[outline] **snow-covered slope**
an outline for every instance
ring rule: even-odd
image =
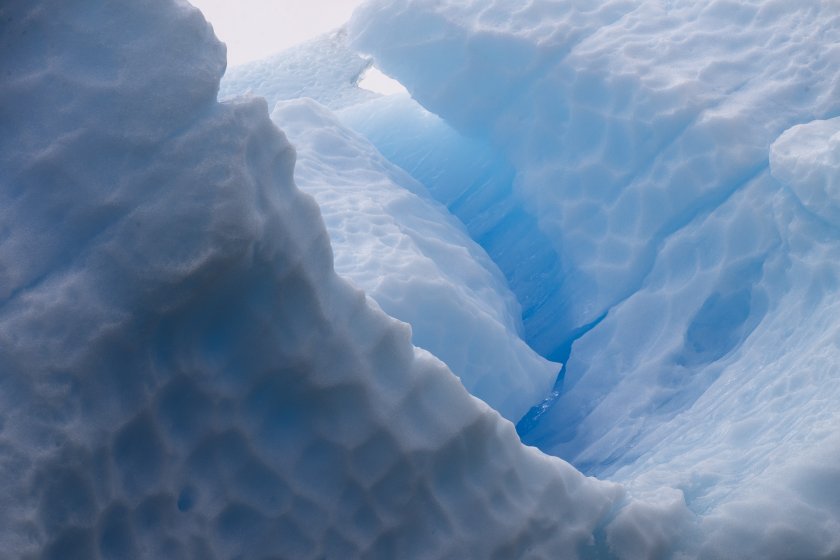
[[[183,2],[148,0],[117,2],[43,0],[2,5],[0,21],[0,224],[0,544],[4,557],[58,559],[209,558],[554,558],[593,546],[592,535],[622,494],[618,485],[585,478],[566,463],[520,445],[512,425],[468,393],[441,362],[411,346],[409,329],[368,305],[365,296],[334,274],[327,235],[316,204],[293,185],[294,150],[269,120],[265,103],[257,100],[220,104],[215,101],[225,53],[198,12]]]

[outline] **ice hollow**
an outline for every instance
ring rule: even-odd
[[[552,287],[531,281],[515,295],[497,265],[476,242],[510,256],[500,263],[523,279],[536,269],[514,244],[527,242],[538,230],[521,228],[516,240],[497,231],[504,212],[469,214],[477,205],[468,201],[470,192],[484,200],[510,189],[511,168],[482,145],[463,137],[405,95],[381,95],[359,90],[353,77],[371,62],[346,47],[346,31],[338,30],[259,62],[234,69],[222,81],[222,98],[260,94],[274,107],[272,117],[297,148],[296,183],[303,190],[315,196],[325,218],[339,273],[360,287],[390,315],[411,324],[414,343],[432,352],[449,366],[469,390],[515,423],[550,391],[561,365],[542,359],[525,344],[521,316],[529,314],[532,302]],[[400,169],[419,158],[418,146],[422,146],[422,164]],[[499,239],[504,245],[493,246],[492,239]],[[455,217],[471,220],[462,225]]]

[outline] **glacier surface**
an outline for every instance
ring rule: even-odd
[[[370,0],[344,28],[259,62],[225,71],[224,50],[198,11],[179,0],[114,2],[39,0],[0,5],[0,455],[0,546],[12,558],[499,558],[825,558],[840,558],[840,6],[835,0],[595,0]],[[379,96],[356,85],[373,62],[406,86],[412,95]]]

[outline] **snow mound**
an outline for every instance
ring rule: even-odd
[[[315,197],[322,211],[335,256],[335,270],[371,296],[386,313],[411,325],[413,342],[443,360],[472,393],[515,422],[549,392],[561,367],[538,356],[519,337],[521,330],[520,308],[496,266],[441,205],[429,200],[424,188],[380,155],[368,141],[347,129],[326,108],[309,99],[278,103],[271,117],[297,149],[295,180],[298,187]]]
[[[197,10],[180,1],[152,0],[113,2],[43,0],[3,5],[0,21],[0,177],[0,264],[0,546],[8,557],[56,559],[199,558],[497,558],[573,556],[596,546],[593,536],[622,496],[618,485],[586,478],[567,464],[519,444],[512,425],[465,391],[445,365],[411,346],[409,329],[368,305],[365,296],[334,274],[328,238],[316,204],[293,185],[294,150],[271,123],[264,101],[216,103],[217,85],[224,68],[224,51]]]
[[[834,225],[840,225],[840,116],[833,119],[813,122],[793,127],[785,132],[771,145],[770,162],[773,175],[792,189],[805,206],[812,212]]]

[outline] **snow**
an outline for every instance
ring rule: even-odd
[[[527,0],[370,0],[343,28],[273,57],[225,72],[225,50],[199,12],[180,0],[116,2],[39,0],[0,6],[0,354],[0,548],[14,558],[797,558],[840,557],[840,437],[840,182],[840,7],[835,0]],[[385,96],[357,87],[373,64],[411,92]]]

